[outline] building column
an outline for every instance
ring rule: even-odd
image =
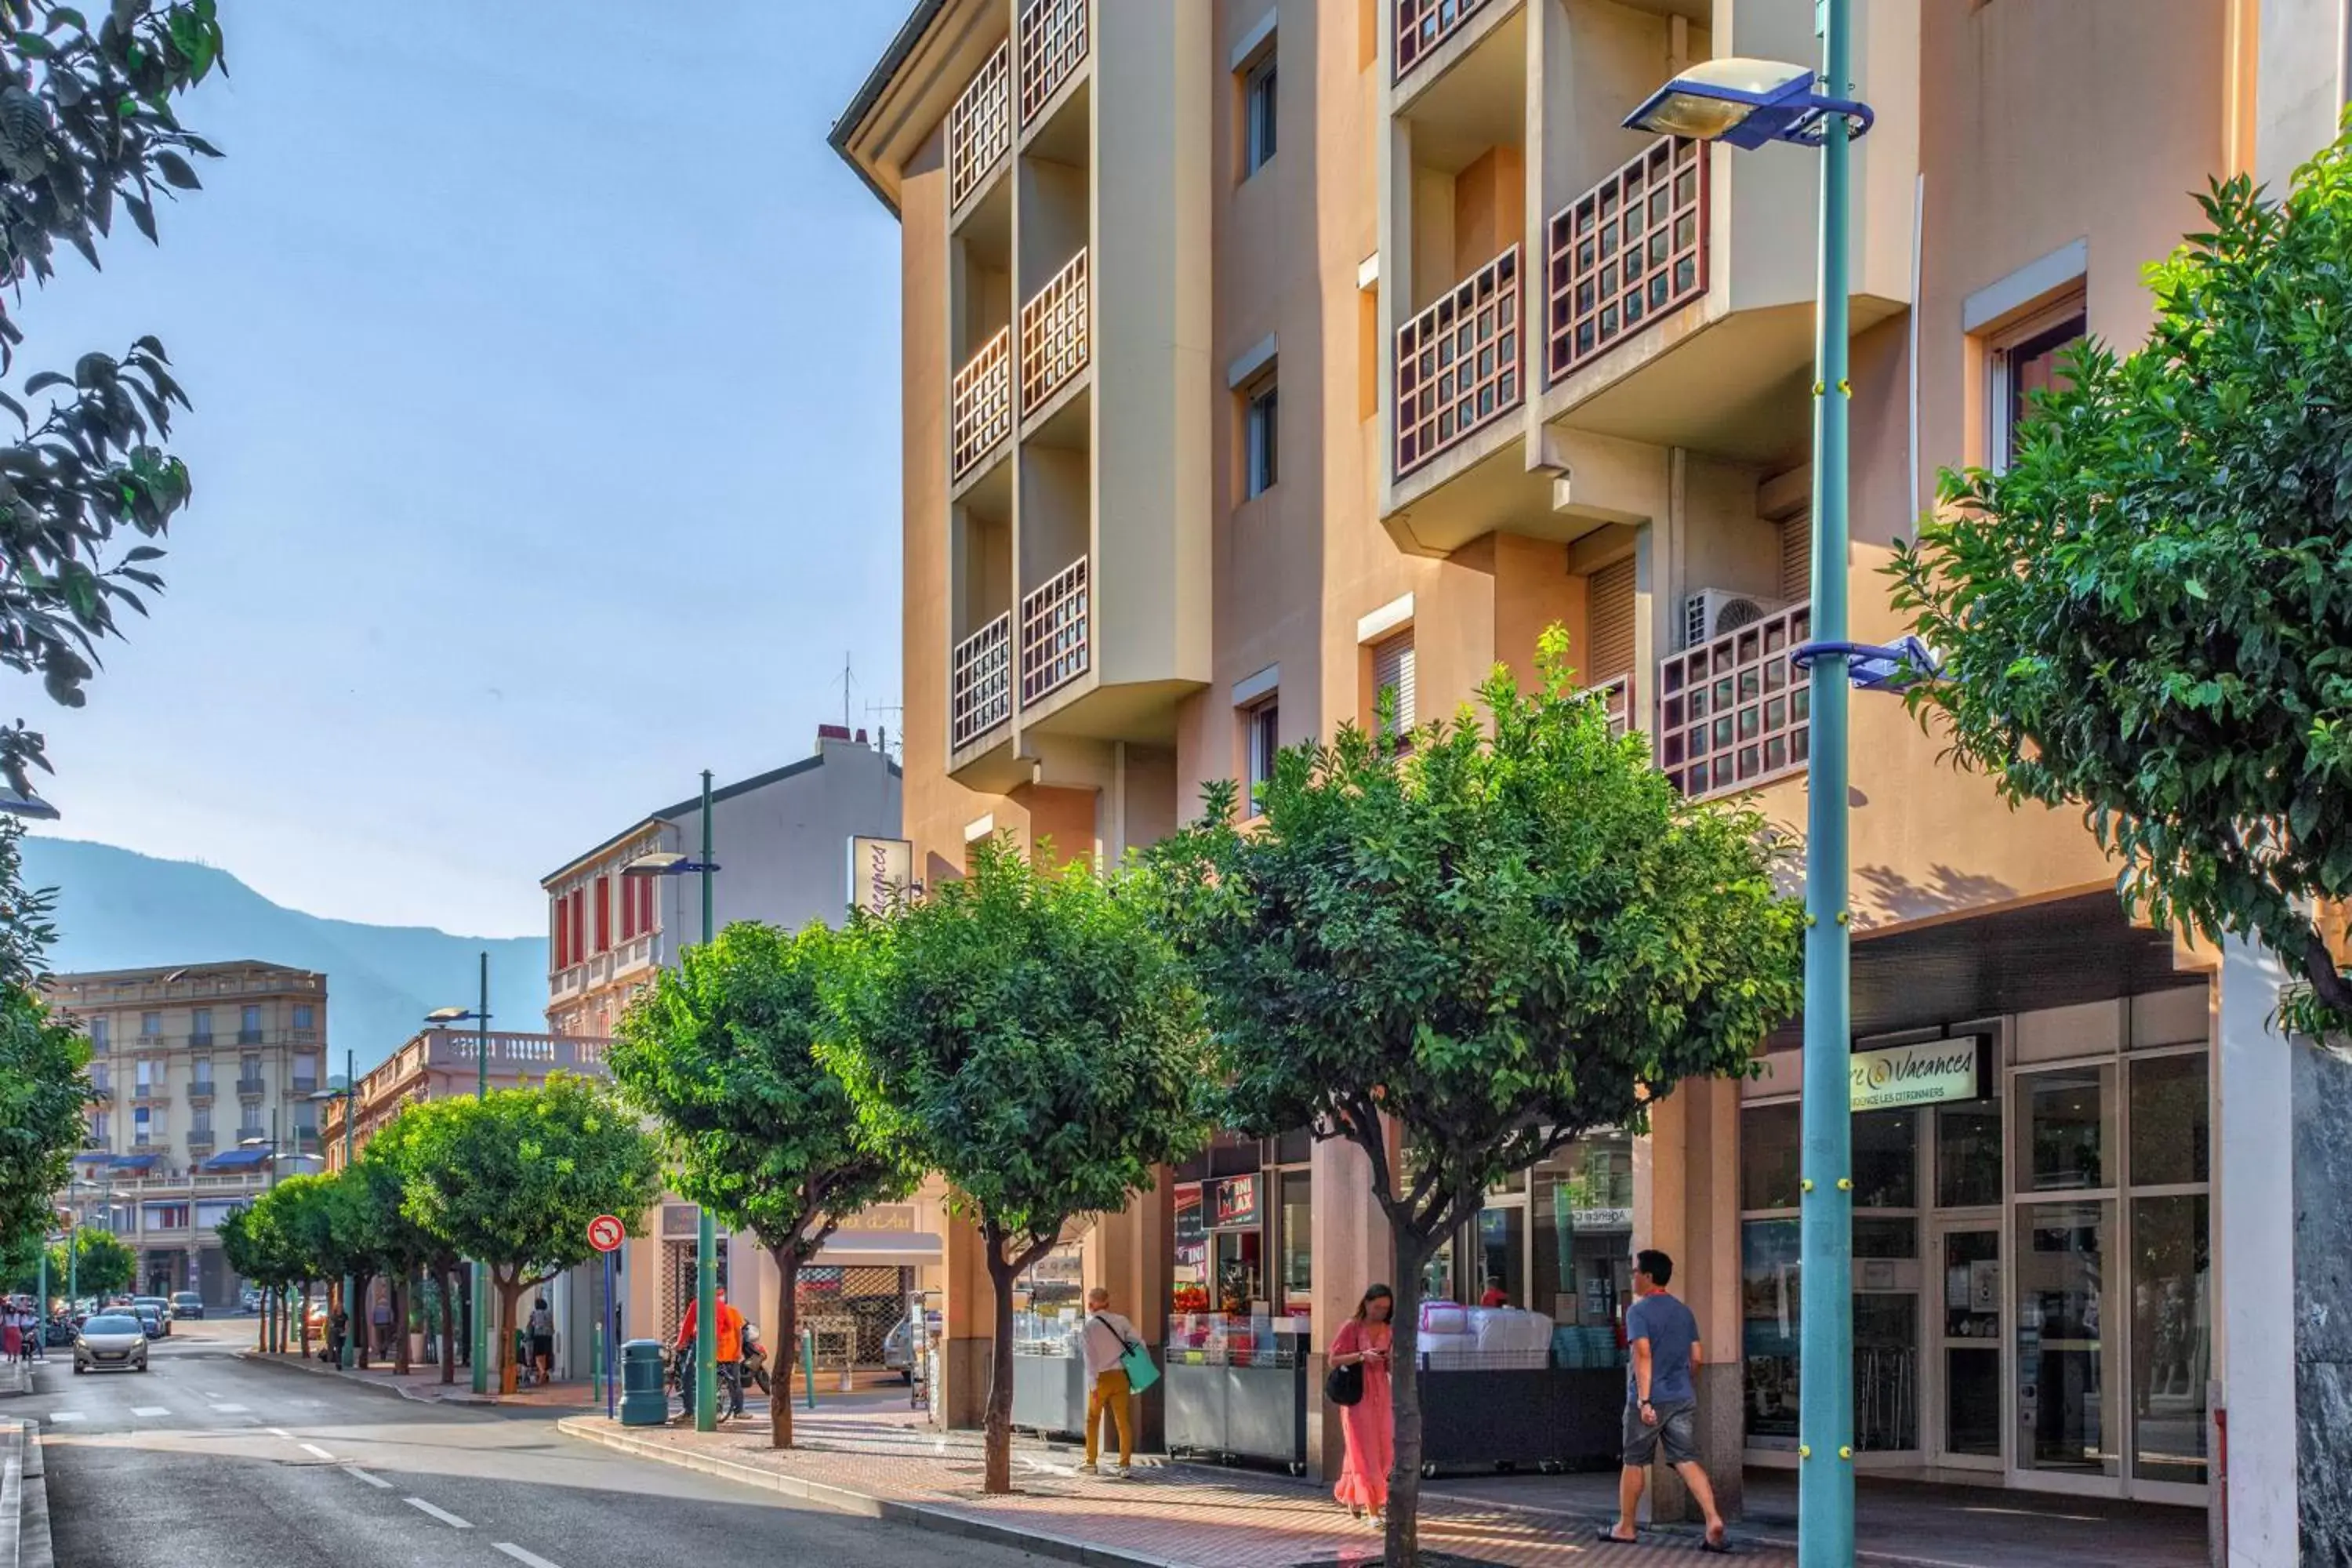
[[[1082,1280],[1089,1289],[1100,1285],[1112,1292],[1112,1310],[1130,1319],[1139,1336],[1163,1363],[1168,1310],[1172,1289],[1173,1184],[1168,1168],[1160,1167],[1154,1188],[1138,1194],[1122,1213],[1103,1217],[1087,1238],[1082,1253]],[[1136,1400],[1136,1440],[1139,1450],[1157,1452],[1165,1450],[1164,1381]]]
[[[1386,1217],[1372,1194],[1370,1161],[1354,1143],[1339,1138],[1315,1142],[1310,1160],[1311,1194],[1312,1321],[1307,1374],[1307,1446],[1308,1468],[1326,1481],[1336,1481],[1345,1464],[1345,1444],[1339,1408],[1322,1398],[1326,1352],[1343,1323],[1350,1320],[1367,1287],[1374,1282],[1394,1283],[1394,1247]]]
[[[1690,1080],[1652,1109],[1650,1136],[1636,1142],[1634,1247],[1664,1250],[1675,1261],[1670,1289],[1696,1316],[1705,1357],[1693,1384],[1698,1398],[1699,1457],[1725,1518],[1738,1520],[1743,1512],[1744,1418],[1738,1205],[1739,1084],[1730,1080]],[[1696,1521],[1700,1516],[1679,1476],[1662,1459],[1654,1467],[1646,1498],[1651,1520],[1662,1522]]]
[[[932,1423],[958,1429],[975,1429],[983,1426],[992,1363],[995,1303],[984,1238],[968,1217],[951,1212],[944,1215],[940,1353],[938,1387],[930,1392]]]

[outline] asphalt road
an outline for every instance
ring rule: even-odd
[[[753,1561],[795,1568],[1009,1568],[1043,1559],[894,1523],[863,1519],[579,1442],[558,1434],[549,1414],[425,1405],[298,1371],[244,1363],[234,1352],[250,1343],[250,1319],[192,1324],[152,1347],[152,1372],[73,1374],[64,1352],[37,1372],[35,1395],[8,1403],[8,1415],[40,1420],[52,1535],[60,1568],[644,1568],[646,1564]]]

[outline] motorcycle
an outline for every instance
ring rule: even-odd
[[[747,1322],[742,1332],[741,1374],[746,1384],[755,1384],[761,1394],[772,1396],[773,1392],[766,1349],[760,1341],[758,1326]]]

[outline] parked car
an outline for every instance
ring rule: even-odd
[[[169,1331],[169,1323],[160,1308],[150,1302],[138,1302],[126,1312],[141,1324],[147,1339],[152,1340],[164,1337]],[[104,1316],[119,1316],[124,1313],[110,1313]]]
[[[239,1299],[239,1310],[247,1314],[258,1313],[262,1304],[262,1292],[257,1288],[247,1286],[241,1289]]]
[[[74,1372],[79,1374],[100,1367],[146,1373],[149,1369],[147,1341],[155,1336],[140,1317],[112,1312],[95,1315],[86,1321],[74,1342]]]
[[[205,1311],[202,1295],[194,1290],[184,1290],[173,1293],[169,1300],[172,1318],[196,1321],[204,1319]]]
[[[133,1298],[131,1304],[134,1310],[152,1309],[162,1325],[161,1334],[170,1335],[173,1312],[171,1302],[167,1298],[160,1296],[142,1296]]]
[[[889,1331],[883,1341],[883,1365],[887,1370],[899,1372],[903,1382],[912,1383],[914,1371],[909,1332],[910,1320],[902,1317]],[[933,1310],[928,1314],[929,1328],[935,1335],[942,1323],[940,1314]]]

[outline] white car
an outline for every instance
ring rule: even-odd
[[[110,1311],[91,1316],[84,1321],[74,1343],[74,1371],[77,1375],[96,1369],[131,1370],[144,1373],[149,1370],[148,1332],[140,1319],[127,1312]]]

